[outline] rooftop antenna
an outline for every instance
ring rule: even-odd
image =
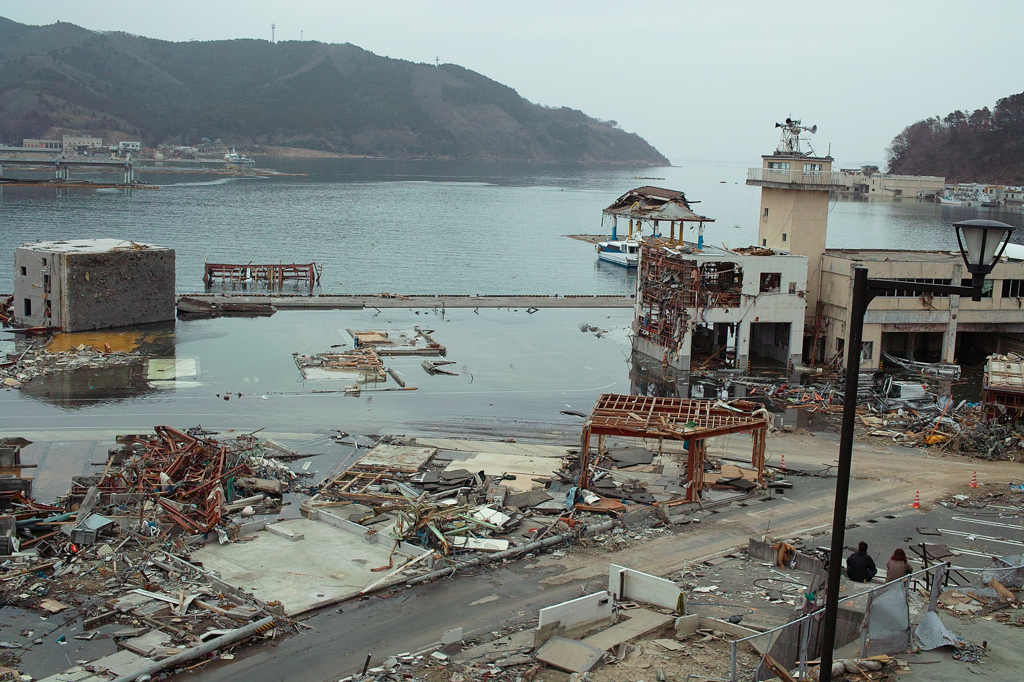
[[[435,68],[439,68],[439,56],[436,56],[435,59]]]
[[[276,27],[276,23],[272,23],[272,43],[276,42],[274,36]]]
[[[300,42],[304,40],[304,31],[302,30],[300,30]]]
[[[786,118],[784,123],[776,123],[774,127],[782,129],[782,136],[776,151],[777,154],[786,154],[802,156],[814,156],[814,151],[809,140],[805,138],[803,140],[807,145],[809,151],[805,152],[801,151],[801,132],[806,132],[811,134],[815,134],[817,130],[817,126],[806,127],[801,125],[801,121],[796,119]]]

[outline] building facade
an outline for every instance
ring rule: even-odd
[[[873,200],[913,199],[924,198],[934,199],[944,193],[945,177],[896,175],[877,172],[867,172],[866,168],[856,170],[844,169],[845,187],[839,191],[844,195]]]
[[[65,152],[72,152],[87,151],[103,148],[103,139],[87,135],[83,136],[78,136],[64,135],[62,139],[62,147]]]
[[[63,142],[56,140],[30,139],[23,139],[23,144],[21,145],[25,148],[40,149],[59,150],[63,149]]]
[[[907,288],[892,295],[876,297],[869,306],[864,321],[861,361],[863,369],[879,369],[883,353],[924,362],[957,362],[959,349],[970,347],[981,353],[1019,350],[1024,328],[1024,261],[1004,257],[986,279],[982,300],[977,302],[965,297],[926,294],[914,290],[914,282],[969,285],[971,278],[959,253],[926,251],[878,250],[844,250],[826,250],[821,259],[821,285],[822,317],[820,327],[821,358],[827,363],[842,356],[845,350],[849,309],[852,303],[852,278],[854,266],[867,267],[871,278],[905,280]]]
[[[14,294],[14,324],[24,327],[58,327],[65,331],[91,330],[173,320],[175,316],[175,252],[169,248],[114,239],[97,239],[32,243],[18,248],[15,253]]]

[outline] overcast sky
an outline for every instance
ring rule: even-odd
[[[271,23],[276,23],[276,39],[352,43],[377,54],[419,62],[454,62],[512,87],[534,103],[575,108],[638,133],[673,160],[696,159],[756,162],[759,154],[772,152],[779,139],[773,124],[789,115],[820,128],[812,139],[818,154],[830,152],[843,165],[884,161],[884,149],[905,126],[928,116],[993,105],[998,98],[1024,91],[1024,4],[1021,0],[960,2],[899,0],[846,2],[761,1],[675,2],[532,1],[496,2],[413,1],[271,0],[178,0],[171,2],[96,0],[0,0],[0,15],[29,25],[68,21],[93,30],[117,30],[173,41],[271,37]]]

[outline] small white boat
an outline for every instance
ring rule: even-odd
[[[635,268],[638,264],[639,250],[639,242],[633,239],[628,239],[624,240],[611,240],[597,243],[598,259],[622,266]]]
[[[989,200],[976,193],[957,192],[952,195],[945,194],[939,196],[939,200],[940,204],[966,206],[980,206]]]
[[[242,154],[237,153],[233,147],[232,151],[224,157],[227,162],[231,164],[237,164],[250,165],[255,164],[255,160]]]

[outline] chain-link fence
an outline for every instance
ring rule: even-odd
[[[937,587],[945,575],[946,564],[940,564],[913,573],[900,580],[877,586],[858,594],[841,598],[835,633],[835,649],[840,649],[860,639],[860,656],[898,653],[908,650],[911,642],[911,619],[909,601],[911,585],[929,580]],[[731,642],[731,664],[730,681],[735,682],[748,678],[756,682],[777,677],[773,669],[799,670],[800,679],[805,679],[808,661],[820,657],[820,641],[824,612],[823,608],[805,615],[795,617],[785,625]],[[752,646],[760,655],[758,663],[752,670],[740,672],[738,664],[738,647],[744,643]],[[864,603],[863,610],[856,608]]]

